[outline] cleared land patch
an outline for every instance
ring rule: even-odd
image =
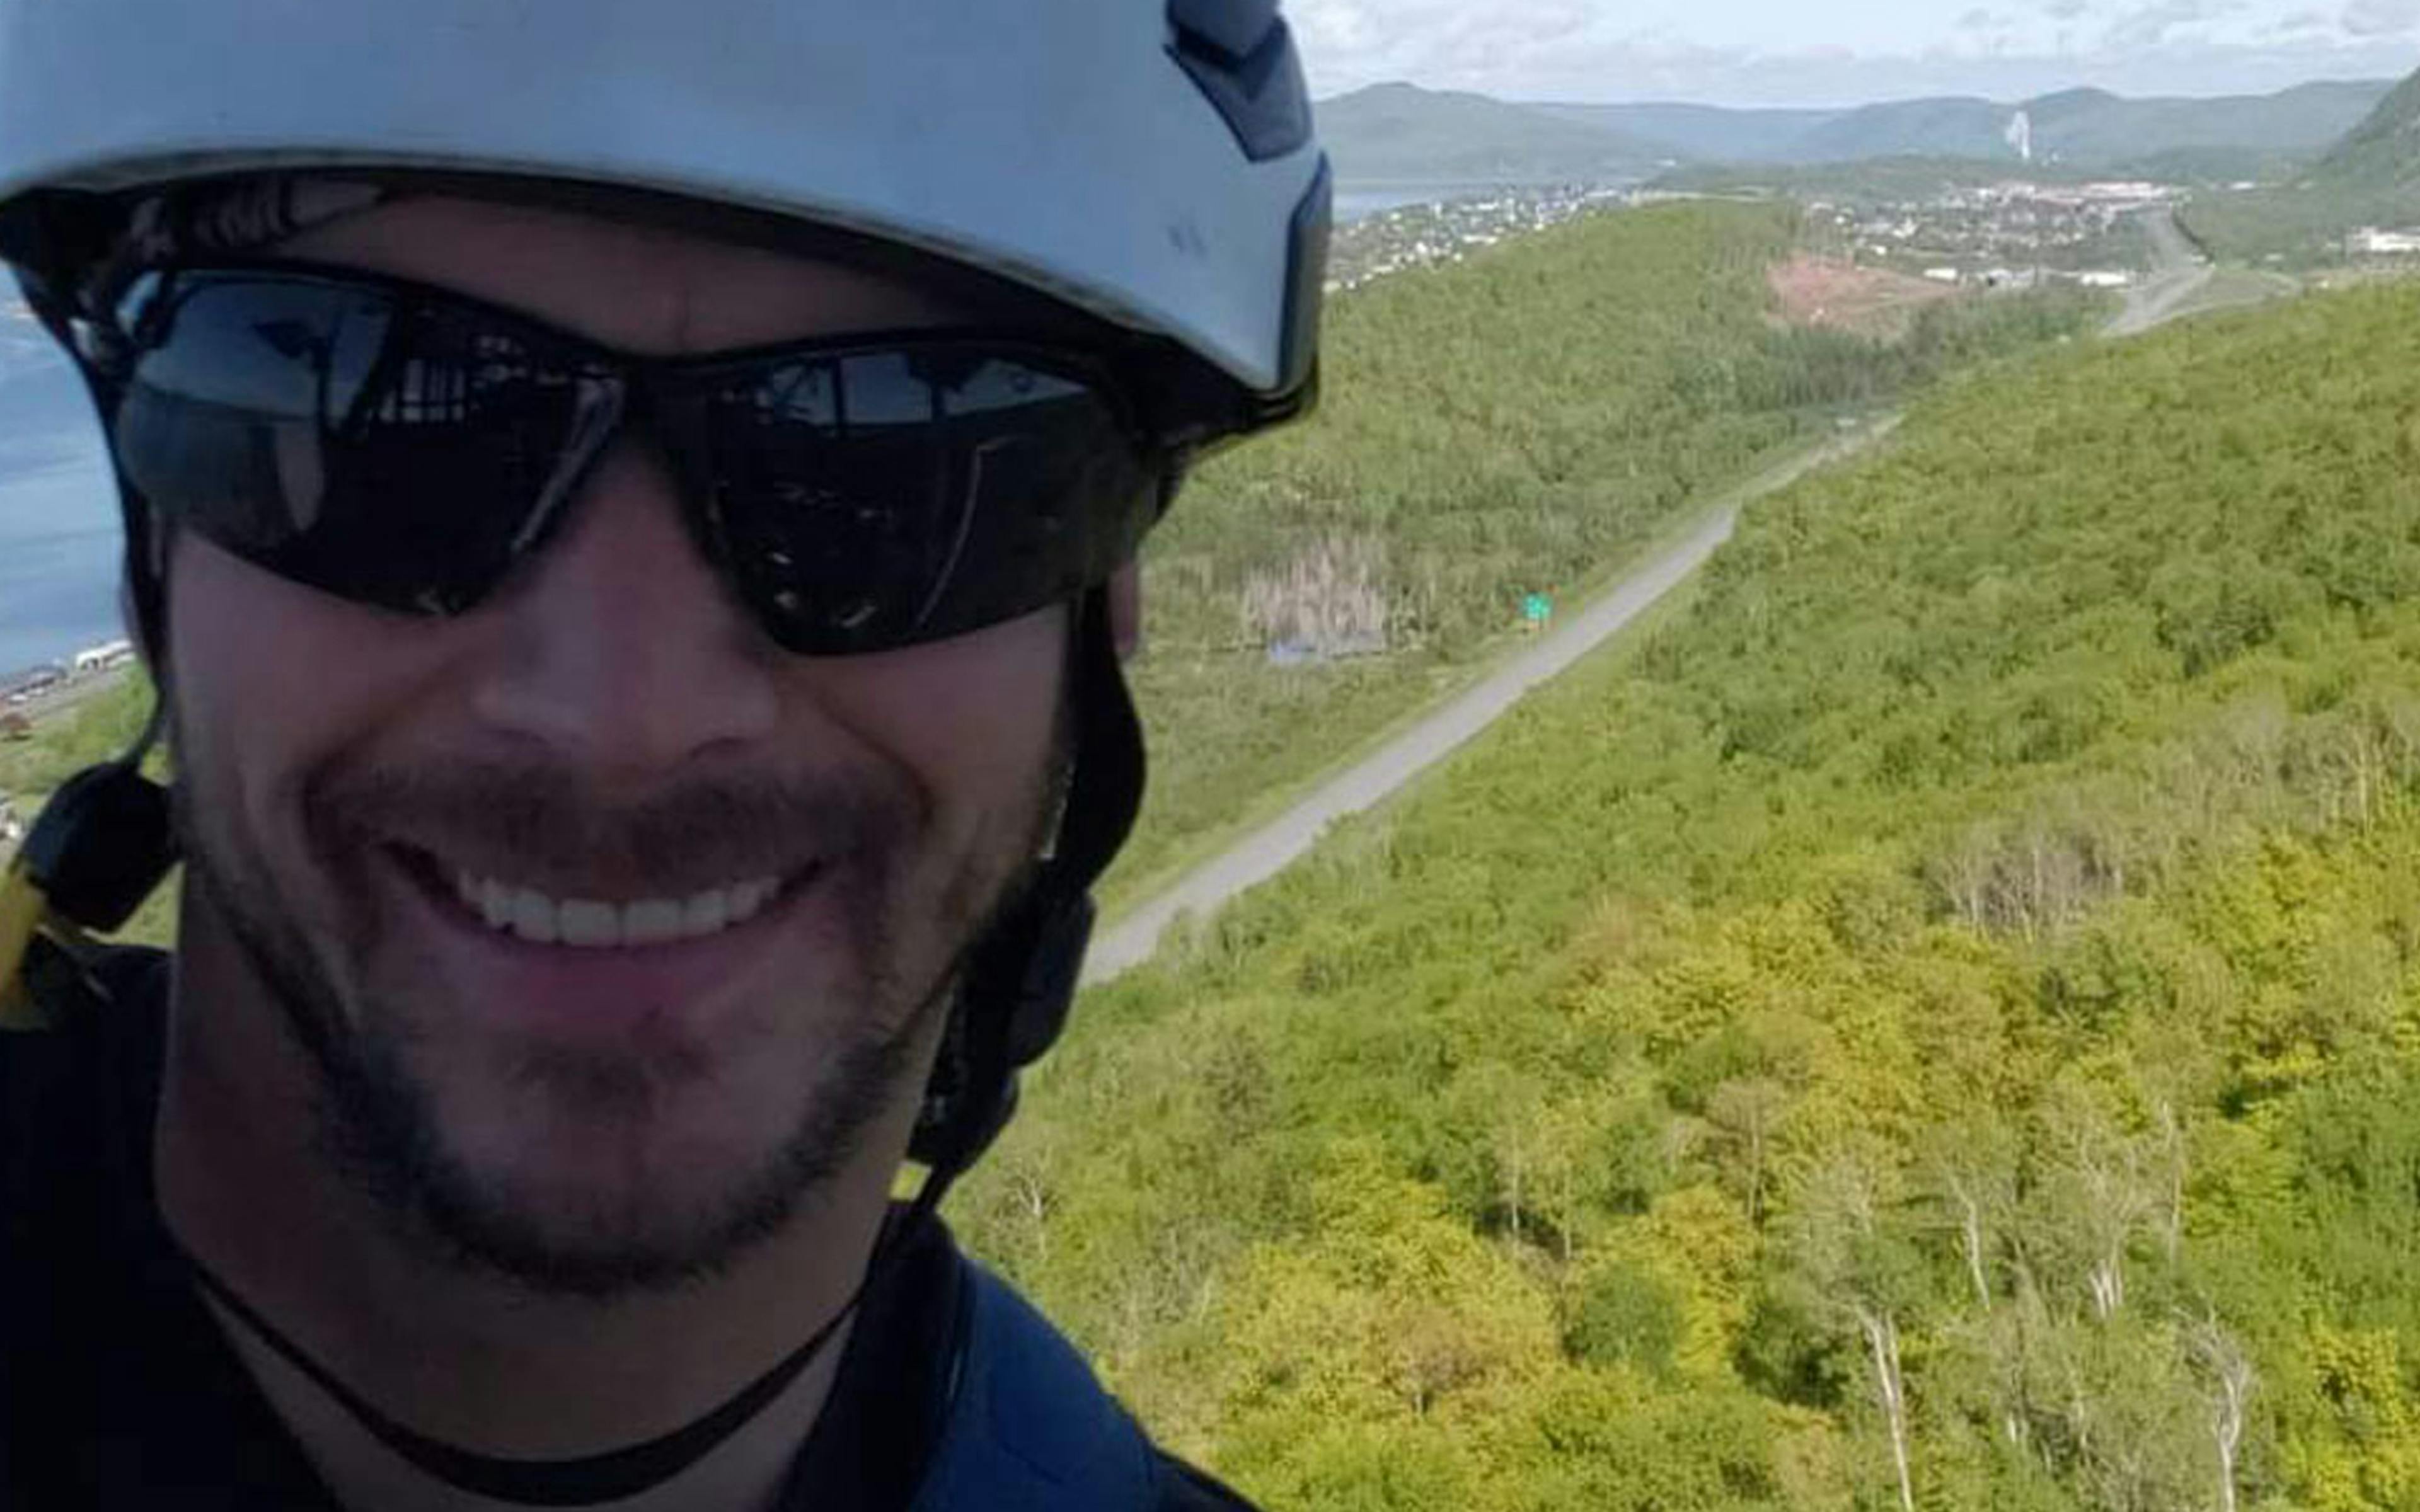
[[[1779,319],[1791,326],[1841,331],[1891,340],[1905,333],[1918,310],[1956,296],[1952,286],[1878,269],[1865,268],[1839,260],[1801,254],[1767,269],[1767,282],[1777,303]]]

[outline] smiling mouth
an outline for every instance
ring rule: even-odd
[[[432,855],[405,847],[393,848],[407,871],[426,890],[494,933],[533,944],[588,949],[626,949],[671,944],[717,936],[756,918],[769,903],[813,879],[815,867],[790,877],[765,876],[746,878],[671,896],[617,900],[556,896],[535,887],[446,864]]]

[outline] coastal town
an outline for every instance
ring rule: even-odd
[[[2004,182],[1947,186],[1924,194],[1849,193],[1805,199],[1805,240],[1814,255],[1955,285],[2020,288],[2055,279],[2121,289],[2139,278],[2151,260],[2140,217],[2174,205],[2185,192],[2176,186],[2133,180],[2061,184],[2012,179]],[[1569,185],[1512,188],[1405,205],[1372,214],[1338,228],[1331,253],[1330,291],[1349,290],[1389,273],[1455,262],[1504,240],[1594,211],[1671,199],[1774,197],[1777,192],[1748,188],[1720,192]]]
[[[112,681],[136,660],[132,642],[120,639],[83,648],[67,658],[0,675],[0,740],[30,736],[32,719]]]
[[[1351,289],[1390,273],[1450,263],[1514,237],[1544,228],[1585,213],[1637,203],[1639,192],[1610,186],[1508,187],[1484,193],[1442,193],[1437,199],[1397,206],[1338,226],[1331,241],[1327,287],[1331,292]]]
[[[2136,280],[2152,261],[2143,218],[2170,209],[2185,193],[2176,186],[2133,180],[2048,184],[2014,179],[1998,183],[1950,186],[1922,197],[1813,199],[1806,206],[1806,239],[1814,253],[1945,284],[2021,288],[2056,278],[2102,288],[2125,288]]]

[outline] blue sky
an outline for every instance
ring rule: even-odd
[[[1287,0],[1319,96],[1393,79],[1513,98],[1600,100],[1677,99],[1730,104],[1836,104],[1937,93],[1978,94],[2006,100],[2087,83],[2134,95],[2264,92],[2314,78],[2396,77],[2420,67],[2420,0]]]

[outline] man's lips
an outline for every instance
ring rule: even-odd
[[[477,1020],[557,1041],[628,1046],[634,1034],[671,1044],[692,1042],[779,979],[828,970],[845,949],[829,915],[833,869],[820,865],[784,882],[750,918],[698,935],[644,943],[578,946],[535,941],[489,924],[483,911],[468,906],[432,856],[382,844],[377,865],[399,895],[407,918],[416,919],[413,972],[423,987],[452,998]]]
[[[570,950],[633,950],[714,938],[751,924],[782,902],[811,887],[823,868],[817,864],[803,865],[783,874],[752,876],[706,886],[689,886],[649,896],[643,888],[594,887],[548,887],[489,875],[406,843],[381,847],[431,905],[460,922],[474,923],[504,939]]]

